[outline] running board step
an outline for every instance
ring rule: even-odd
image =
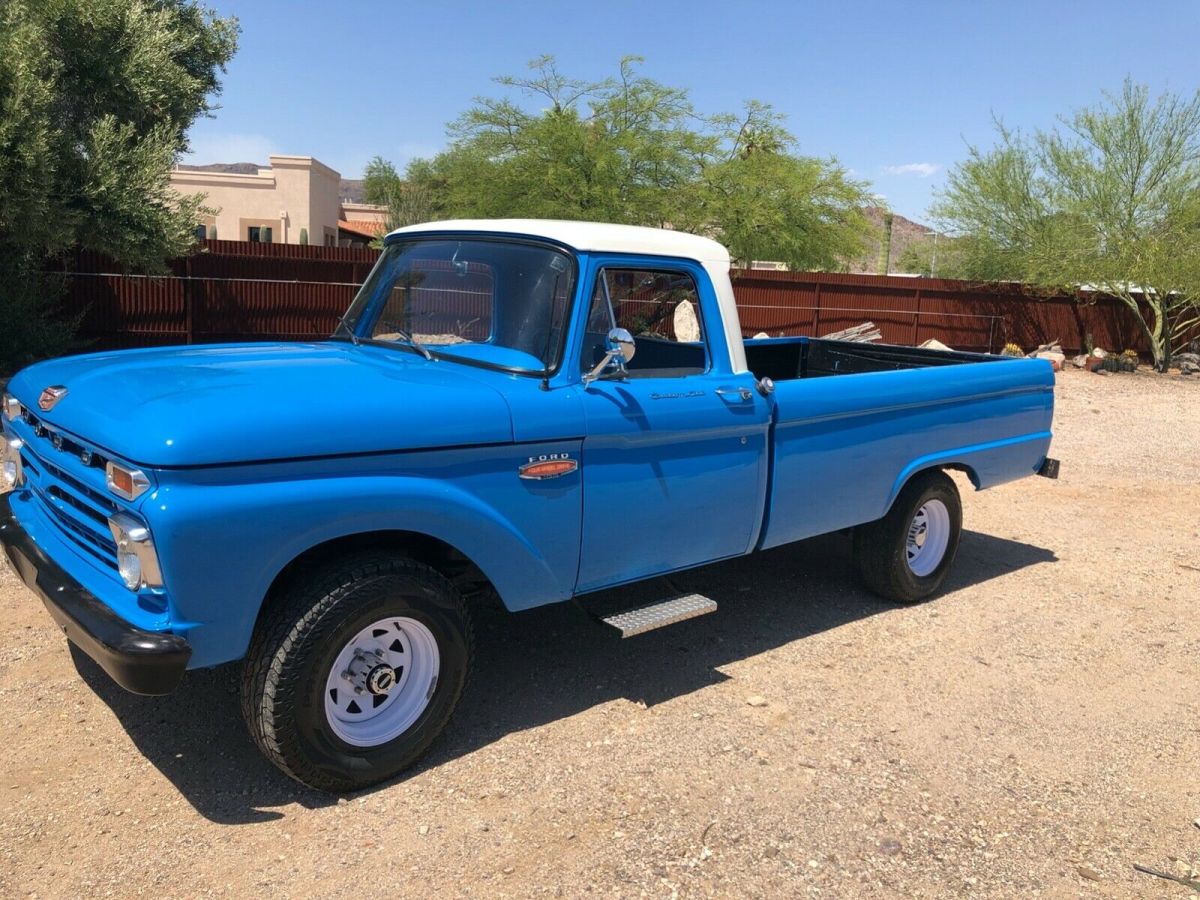
[[[694,593],[679,596],[652,604],[603,617],[601,621],[619,631],[622,638],[627,638],[716,611],[718,607],[714,600]]]

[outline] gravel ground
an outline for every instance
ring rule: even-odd
[[[1070,372],[1060,376],[1054,454],[1064,462],[1060,481],[1033,479],[965,497],[966,533],[946,594],[922,606],[903,608],[880,603],[857,587],[844,538],[828,537],[679,576],[679,586],[706,592],[721,604],[719,613],[621,643],[568,606],[514,616],[483,615],[477,673],[452,726],[422,766],[398,783],[340,800],[307,791],[275,772],[253,749],[239,719],[231,670],[192,674],[169,699],[124,695],[84,658],[75,664],[43,609],[6,569],[0,578],[0,895],[202,895],[345,896],[350,888],[396,896],[553,896],[1189,897],[1188,888],[1133,872],[1135,861],[1181,875],[1200,862],[1200,726],[1196,663],[1200,648],[1200,379]],[[651,584],[626,593],[650,597],[663,588]]]

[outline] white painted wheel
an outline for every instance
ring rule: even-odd
[[[376,622],[358,632],[339,653],[327,677],[325,695],[325,713],[330,729],[343,741],[356,747],[375,747],[392,741],[411,728],[427,707],[436,687],[440,666],[440,650],[432,632],[421,622],[409,617],[390,617]]]
[[[911,522],[907,533],[906,552],[908,566],[914,575],[921,577],[929,576],[941,563],[948,547],[951,531],[951,520],[949,510],[941,500],[930,499],[918,509]]]

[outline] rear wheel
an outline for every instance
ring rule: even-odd
[[[942,586],[957,551],[962,521],[961,503],[956,485],[944,472],[933,470],[916,475],[903,488],[887,515],[877,521],[858,527],[854,535],[854,551],[864,582],[870,590],[888,599],[904,603],[914,603],[928,598]]]
[[[310,587],[295,587],[264,615],[243,668],[242,709],[252,736],[265,755],[287,774],[310,787],[332,791],[354,790],[389,779],[416,762],[446,725],[467,681],[473,648],[470,619],[460,595],[442,575],[420,563],[390,555],[370,554],[339,563],[319,574]]]

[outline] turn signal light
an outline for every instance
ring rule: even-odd
[[[127,500],[137,499],[150,485],[148,478],[139,470],[126,468],[110,461],[106,465],[106,481],[108,489],[113,493]]]

